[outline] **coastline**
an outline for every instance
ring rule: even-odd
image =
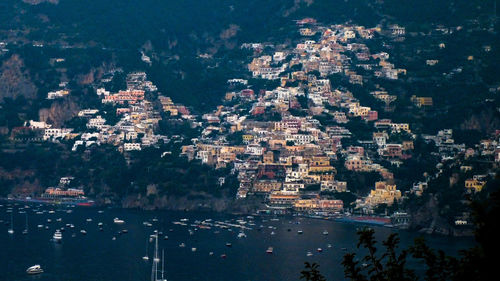
[[[74,202],[62,201],[48,201],[33,199],[11,198],[0,198],[0,202],[12,202],[26,204],[37,204],[91,208],[103,208],[134,209],[148,211],[161,211],[159,210],[194,212],[209,212],[224,213],[239,216],[253,215],[279,217],[283,217],[290,216],[332,221],[349,224],[356,224],[362,226],[375,226],[389,228],[430,235],[461,237],[472,237],[474,234],[472,229],[461,230],[444,226],[439,226],[434,223],[427,227],[419,228],[411,225],[392,225],[390,217],[359,215],[347,215],[343,214],[327,215],[296,212],[273,212],[267,209],[259,208],[265,206],[260,202],[238,202],[224,197],[220,198],[211,198],[207,200],[200,198],[196,200],[180,197],[171,196],[162,200],[155,199],[155,204],[148,204],[143,200],[126,200],[126,197],[119,203],[106,203],[102,200],[97,199],[93,200],[89,199],[93,204],[75,204]]]

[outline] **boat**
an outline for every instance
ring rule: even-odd
[[[86,235],[87,234],[86,230],[81,229],[83,230],[79,231],[82,233],[80,234]]]
[[[179,247],[184,248],[186,246],[185,243],[181,243],[180,245],[179,243]]]
[[[198,249],[194,247],[190,250],[192,250],[192,252],[196,252],[197,250]]]
[[[271,235],[275,235],[275,232],[273,231],[269,234]]]
[[[98,227],[103,227],[103,223],[101,222],[99,222],[98,225]]]
[[[224,259],[227,257],[226,254],[222,254],[220,257]]]
[[[209,252],[209,255],[212,256],[215,254],[213,252]]]
[[[26,212],[26,219],[25,228],[22,232],[23,235],[27,235],[28,233],[28,215]]]
[[[330,244],[328,244],[327,247],[330,248],[333,246]]]
[[[303,234],[303,231],[302,230],[298,230],[297,233],[299,234]]]
[[[91,218],[87,218],[86,221],[88,222],[92,222],[92,219]]]
[[[164,266],[164,250],[162,250],[162,264],[161,277],[160,281],[167,281],[166,277],[165,279],[164,276],[164,271],[165,273]]]
[[[26,270],[26,273],[32,275],[43,273],[43,270],[40,265],[34,265],[30,267]]]
[[[149,260],[148,253],[148,244],[149,244],[147,240],[146,243],[146,252],[145,256],[142,257],[143,260],[147,261]]]
[[[313,256],[312,252],[308,251],[306,255],[309,257],[309,256]]]
[[[8,233],[11,234],[15,233],[14,232],[13,225],[13,214],[11,211],[11,224],[9,230],[8,228]]]
[[[152,224],[148,222],[143,222],[143,226],[144,225],[148,227],[152,227]]]
[[[124,220],[122,220],[118,218],[114,218],[113,222],[116,224],[124,224],[125,223]]]
[[[238,238],[246,238],[247,237],[245,233],[241,232],[238,234]]]
[[[164,240],[168,240],[170,238],[168,236],[164,236]]]
[[[266,251],[267,254],[273,254],[273,247],[268,247],[268,249]]]
[[[57,229],[53,236],[53,239],[54,241],[59,243],[60,241],[61,243],[62,237],[63,239],[62,234],[59,229]]]
[[[228,247],[232,247],[232,244],[230,243],[226,243],[227,248]]]
[[[322,248],[317,248],[317,252],[322,252],[323,251]]]
[[[328,231],[324,230],[326,231],[323,231],[323,235],[328,235],[329,234]]]

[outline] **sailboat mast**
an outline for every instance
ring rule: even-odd
[[[157,273],[158,269],[158,260],[159,262],[158,257],[159,259],[158,254],[158,234],[156,234],[156,238],[155,253],[155,261],[154,259],[155,265],[155,280],[158,280],[158,271]]]
[[[164,278],[164,249],[162,249],[162,264],[161,277],[161,281],[162,281],[166,280]]]

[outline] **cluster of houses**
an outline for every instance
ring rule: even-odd
[[[405,36],[405,28],[393,24],[383,31],[381,27],[369,28],[350,24],[326,26],[319,26],[314,19],[304,19],[297,22],[302,40],[289,48],[261,43],[245,43],[240,47],[254,50],[254,56],[247,66],[252,78],[276,81],[278,86],[272,89],[255,89],[246,79],[230,79],[224,103],[211,112],[199,116],[193,115],[185,106],[174,103],[171,98],[157,93],[157,89],[143,71],[127,74],[127,88],[114,93],[98,87],[97,93],[104,105],[113,105],[120,120],[111,125],[101,109],[85,109],[78,112],[78,117],[86,119],[86,131],[74,132],[69,128],[53,128],[43,122],[30,121],[30,128],[43,131],[43,141],[55,141],[62,138],[75,138],[73,149],[108,143],[115,145],[123,152],[140,150],[144,147],[170,141],[169,137],[157,134],[158,122],[166,115],[201,127],[201,134],[182,148],[181,154],[191,160],[198,160],[217,169],[229,168],[239,181],[237,198],[256,196],[264,197],[268,208],[278,212],[290,211],[330,214],[340,212],[353,206],[344,206],[343,201],[336,198],[336,194],[349,192],[350,186],[337,174],[340,167],[354,173],[375,172],[381,177],[367,196],[356,201],[354,206],[368,214],[380,204],[390,205],[405,197],[395,184],[392,169],[412,157],[416,135],[411,131],[410,124],[379,118],[378,111],[363,103],[346,88],[332,83],[331,75],[339,75],[354,86],[362,85],[372,78],[396,80],[407,71],[392,64],[388,52],[370,52],[367,43],[380,33],[398,40]],[[438,149],[437,155],[444,161],[455,159],[460,155],[467,157],[486,155],[500,162],[500,150],[497,140],[484,141],[475,149],[454,142],[452,130],[442,130],[436,135],[421,135],[425,141],[434,143]],[[379,86],[369,94],[387,106],[397,100],[397,96]],[[486,182],[486,175],[478,174],[465,181],[465,187],[473,191],[480,191]],[[349,126],[351,122],[362,122],[368,129],[368,139],[354,139],[355,131]],[[428,107],[433,105],[432,97],[415,96],[410,99],[416,107]],[[419,195],[427,188],[429,178],[425,181],[414,183],[409,192]],[[50,94],[48,98],[56,98],[67,93],[61,91]],[[154,92],[159,98],[154,102],[145,97]],[[463,164],[465,172],[468,166]]]
[[[191,159],[197,159],[216,168],[230,167],[240,181],[237,197],[264,196],[270,209],[292,209],[305,212],[341,212],[344,207],[341,200],[335,199],[335,193],[350,191],[346,181],[338,180],[336,167],[340,162],[348,170],[356,172],[378,172],[384,180],[378,183],[367,197],[357,203],[358,208],[372,208],[381,203],[390,205],[403,196],[393,183],[394,176],[385,166],[375,162],[373,158],[387,160],[398,164],[411,157],[414,136],[408,123],[397,123],[387,119],[379,120],[377,111],[361,103],[345,88],[333,86],[327,76],[334,74],[344,75],[352,84],[363,84],[365,77],[355,72],[360,67],[378,77],[395,79],[406,70],[397,68],[389,62],[389,53],[372,53],[362,41],[372,39],[375,33],[380,32],[379,28],[367,29],[361,26],[339,25],[324,27],[301,21],[300,33],[305,39],[293,48],[276,50],[271,54],[261,54],[264,43],[245,43],[242,48],[253,49],[256,55],[248,65],[248,69],[254,78],[280,81],[276,89],[255,91],[247,86],[248,81],[240,79],[231,79],[231,85],[240,83],[240,90],[228,92],[225,98],[227,102],[214,111],[203,116],[204,133],[191,144],[182,147],[182,154]],[[353,134],[345,125],[354,119],[361,120],[373,128],[373,138],[368,140],[358,141],[358,145],[343,146],[343,140],[351,138]],[[389,104],[397,98],[382,89],[371,94]],[[323,125],[316,116],[323,116],[334,121]],[[392,141],[391,136],[395,134],[407,136],[404,140]],[[319,40],[315,41],[311,38],[319,34]],[[235,134],[240,142],[234,142]]]

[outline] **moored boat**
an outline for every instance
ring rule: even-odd
[[[30,267],[26,270],[27,275],[28,274],[32,274],[31,275],[43,273],[43,270],[40,265],[34,265]]]

